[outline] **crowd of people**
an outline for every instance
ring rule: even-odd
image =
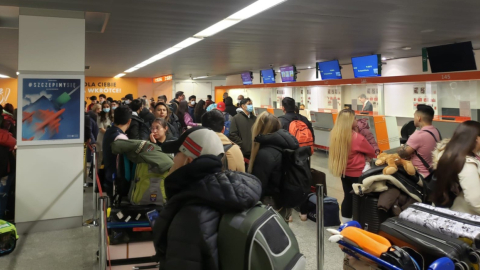
[[[15,151],[17,147],[16,136],[16,115],[17,111],[12,104],[8,103],[4,106],[0,105],[0,184],[0,219],[13,220],[14,214],[14,196],[9,196],[15,189],[15,183],[16,161]]]

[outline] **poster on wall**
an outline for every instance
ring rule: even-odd
[[[434,89],[432,89],[432,85],[426,84],[428,85],[424,85],[420,86],[418,85],[413,87],[413,107],[414,111],[416,110],[418,105],[421,104],[425,104],[432,107],[434,110],[436,115],[437,113],[437,109],[438,105],[437,100],[437,91]]]
[[[331,88],[333,89],[328,89],[327,94],[328,92],[327,99],[327,103],[326,108],[336,109],[341,107],[341,89]]]
[[[19,134],[21,134],[21,144],[26,145],[61,144],[83,142],[83,135],[81,131],[81,126],[83,123],[83,81],[81,77],[75,78],[57,78],[61,76],[52,76],[48,78],[39,78],[25,77],[20,79],[21,83],[19,95],[19,105],[18,122],[22,124],[19,127]]]

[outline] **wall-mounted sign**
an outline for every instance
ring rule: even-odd
[[[154,78],[153,81],[154,83],[158,83],[167,81],[171,81],[173,79],[173,75],[164,75],[166,76],[162,76]]]

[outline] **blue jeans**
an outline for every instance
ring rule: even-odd
[[[5,215],[5,211],[7,206],[8,198],[10,191],[12,185],[15,179],[15,173],[11,173],[10,175],[0,178],[0,219],[4,219]]]

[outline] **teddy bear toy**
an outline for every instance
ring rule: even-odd
[[[381,153],[377,158],[375,165],[380,166],[385,164],[389,165],[383,169],[383,174],[387,175],[391,175],[397,172],[399,167],[397,166],[402,165],[406,172],[410,175],[415,175],[416,171],[416,170],[411,161],[409,161],[399,158],[401,157],[397,154],[391,154]]]

